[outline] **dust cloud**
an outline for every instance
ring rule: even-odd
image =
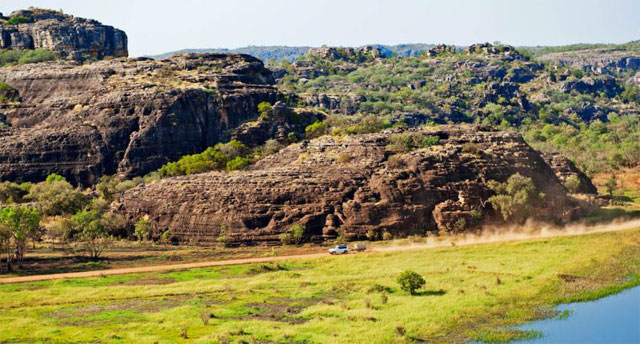
[[[375,247],[371,251],[382,252],[387,252],[427,248],[459,246],[487,243],[514,241],[532,239],[580,235],[592,233],[610,232],[635,228],[640,228],[640,219],[634,219],[632,220],[616,220],[608,223],[589,225],[582,223],[570,224],[562,226],[556,226],[545,223],[530,221],[523,225],[519,225],[495,227],[485,227],[480,231],[476,233],[472,233],[438,236],[432,236],[424,238],[420,238],[418,242],[414,242],[383,247]]]

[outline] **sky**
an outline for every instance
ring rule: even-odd
[[[68,14],[93,19],[124,30],[129,38],[129,51],[131,56],[151,55],[188,48],[234,48],[251,45],[328,46],[356,46],[369,44],[432,43],[467,45],[479,42],[501,42],[514,45],[558,45],[578,43],[620,43],[640,39],[640,0],[381,0],[92,0],[0,0],[0,12],[7,16],[11,11],[31,6],[64,10]]]

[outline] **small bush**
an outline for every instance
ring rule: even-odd
[[[315,122],[305,128],[305,137],[310,139],[319,137],[327,133],[327,127],[325,123],[323,122]]]
[[[340,152],[336,157],[336,161],[340,163],[346,163],[350,161],[351,161],[352,157],[351,154],[350,154],[346,152]]]
[[[400,169],[406,166],[406,163],[403,156],[399,154],[395,154],[395,155],[390,156],[387,161],[387,164],[388,168],[393,169]]]
[[[65,181],[66,183],[66,178],[60,175],[53,173],[46,177],[45,182],[50,183],[52,183],[58,181]]]
[[[400,287],[403,291],[408,292],[412,295],[415,295],[415,291],[423,287],[426,282],[422,276],[417,273],[413,271],[407,270],[402,273],[397,279],[397,283],[401,286]]]
[[[29,23],[30,21],[28,17],[20,15],[11,17],[7,20],[7,24],[12,25],[16,25],[24,23]]]
[[[226,169],[228,172],[242,169],[249,165],[249,161],[247,158],[243,157],[237,157],[232,160],[231,160],[226,163]]]
[[[287,245],[291,245],[293,244],[298,245],[303,243],[305,238],[306,232],[306,227],[301,225],[294,225],[287,232],[280,234],[280,240],[283,244]]]
[[[564,184],[568,191],[572,193],[576,193],[580,190],[581,182],[579,178],[575,175],[572,175],[566,179],[565,184]]]
[[[468,142],[470,143],[465,143],[462,147],[462,152],[465,153],[473,155],[478,155],[480,152],[481,151],[478,145],[474,143],[472,143]]]
[[[386,240],[391,240],[393,239],[393,235],[385,229],[383,232],[382,237],[383,240],[388,241]]]
[[[138,241],[144,241],[148,240],[151,232],[151,221],[147,219],[141,218],[140,218],[135,225],[135,229],[134,234]]]

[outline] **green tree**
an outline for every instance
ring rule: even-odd
[[[134,234],[138,241],[144,241],[148,240],[151,232],[151,221],[147,219],[141,218],[140,218],[135,225],[135,227]]]
[[[47,178],[47,181],[35,184],[31,188],[28,197],[37,202],[37,206],[43,215],[53,215],[74,214],[88,204],[89,200],[88,196],[83,193],[79,190],[74,188],[65,180],[59,179],[57,175],[52,175]]]
[[[581,185],[581,181],[580,180],[576,175],[572,175],[566,179],[564,184],[568,191],[572,193],[577,193],[579,190]]]
[[[504,184],[493,180],[488,183],[489,188],[497,194],[490,197],[489,201],[496,210],[500,211],[504,220],[513,220],[518,222],[522,222],[534,212],[537,206],[539,206],[544,198],[544,194],[538,192],[531,178],[523,176],[517,173],[508,178]]]
[[[325,123],[323,122],[316,122],[307,126],[305,129],[305,136],[308,138],[316,138],[321,136],[327,133],[327,127]]]
[[[616,176],[612,174],[608,180],[606,181],[605,185],[607,192],[611,198],[613,198],[613,194],[616,189],[617,185],[617,183]]]
[[[302,225],[294,225],[286,232],[281,234],[280,239],[283,244],[291,245],[292,244],[298,245],[303,243],[306,235],[306,227]]]
[[[398,278],[397,277],[397,282],[402,290],[411,294],[411,295],[415,295],[415,291],[423,287],[426,282],[424,278],[419,274],[413,271],[407,270],[400,274]]]
[[[6,257],[7,269],[11,271],[13,259],[20,261],[22,260],[26,251],[28,240],[38,239],[41,234],[40,217],[36,209],[31,208],[27,206],[11,206],[0,209],[0,245],[5,253]]]

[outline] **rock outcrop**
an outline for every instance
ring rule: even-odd
[[[273,86],[273,78],[261,61],[248,55],[224,54],[184,54],[160,61],[142,58],[106,60],[79,66],[71,62],[44,63],[10,67],[0,69],[0,80],[18,91],[21,101],[0,104],[0,112],[11,127],[0,132],[0,179],[15,181],[42,181],[49,173],[59,173],[76,184],[86,185],[95,183],[101,175],[116,173],[123,177],[140,176],[158,168],[166,162],[179,159],[182,155],[197,153],[228,137],[227,131],[257,116],[257,104],[266,101],[274,103],[282,96]]]
[[[575,91],[581,93],[598,94],[603,93],[608,97],[613,97],[623,91],[623,87],[619,84],[615,78],[608,76],[600,76],[596,78],[587,77],[579,79],[566,81],[562,87],[562,92],[568,93]]]
[[[514,172],[531,177],[538,190],[545,193],[545,204],[535,217],[565,220],[575,215],[576,209],[566,195],[566,190],[538,152],[529,147],[518,134],[496,131],[484,127],[452,126],[436,128],[406,129],[396,128],[377,134],[336,137],[327,136],[292,145],[260,161],[248,170],[229,173],[214,172],[166,179],[137,187],[126,192],[114,209],[123,214],[133,223],[146,215],[152,222],[152,236],[157,239],[168,230],[174,242],[214,243],[220,240],[231,244],[277,242],[280,234],[297,224],[304,225],[309,233],[309,240],[331,239],[340,234],[349,239],[361,239],[387,231],[395,236],[411,233],[465,231],[496,215],[487,200],[492,193],[487,185],[489,180],[506,181]],[[388,148],[391,138],[399,133],[437,136],[441,139],[437,145],[402,154],[393,152]]]
[[[272,111],[254,121],[244,123],[234,130],[231,136],[232,139],[239,141],[250,147],[255,147],[264,144],[267,140],[274,139],[280,143],[285,145],[305,137],[305,128],[313,123],[323,121],[326,117],[324,114],[310,110],[289,108],[281,102],[277,102],[273,107]],[[294,135],[293,139],[288,135]]]
[[[90,19],[79,18],[56,11],[43,9],[13,11],[9,17],[0,17],[0,48],[9,49],[35,49],[42,48],[58,52],[63,57],[81,59],[88,56],[97,59],[101,59],[105,57],[122,57],[128,55],[126,34],[122,31]]]
[[[604,74],[620,72],[624,72],[630,70],[640,70],[640,56],[639,54],[623,50],[599,49],[584,50],[546,54],[537,58],[539,60],[552,62],[562,66],[580,69],[589,72],[597,74]]]
[[[545,153],[542,156],[552,169],[560,181],[564,184],[568,178],[575,176],[580,182],[577,191],[578,193],[593,194],[597,194],[597,189],[593,184],[589,177],[579,169],[567,158],[559,154]]]

